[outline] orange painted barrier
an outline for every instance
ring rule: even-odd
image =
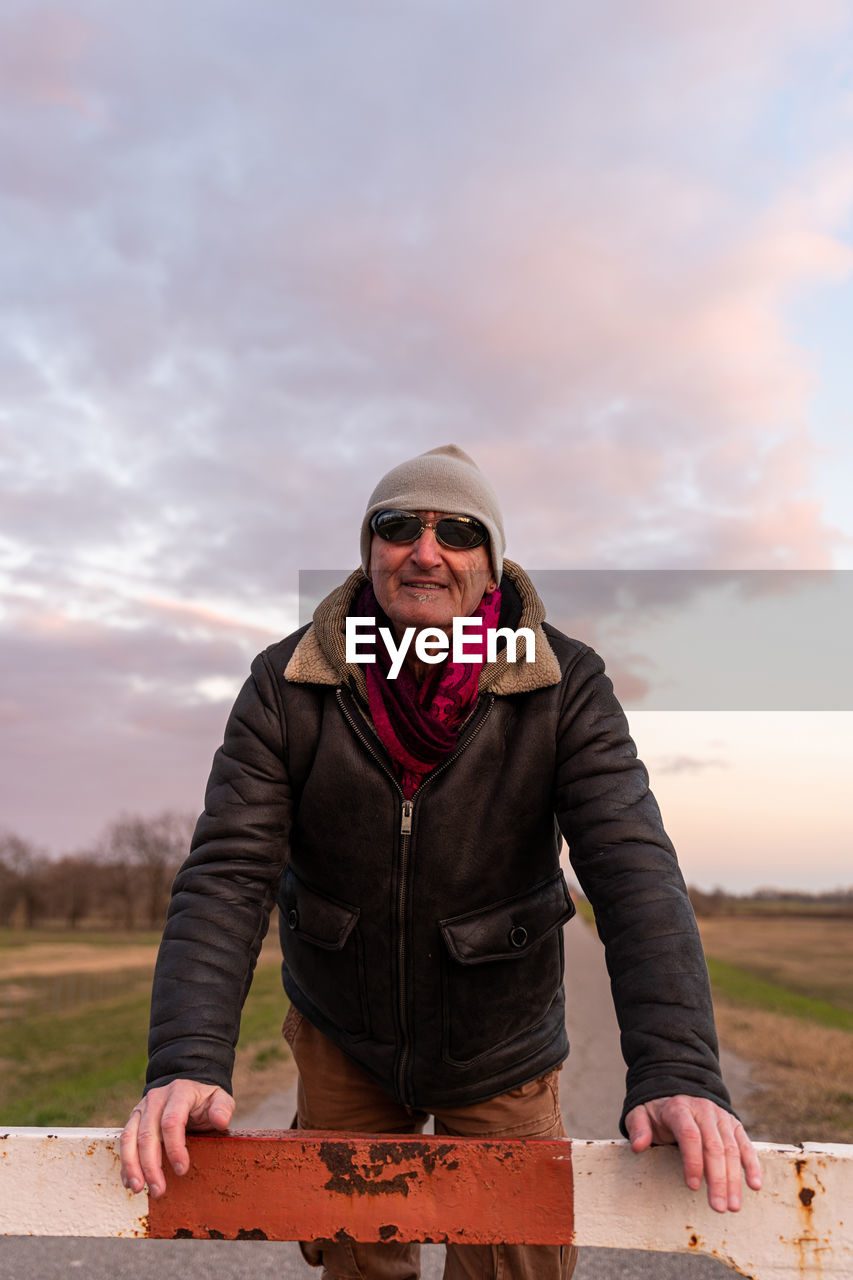
[[[420,1241],[466,1243],[571,1243],[574,1231],[571,1144],[565,1140],[479,1140],[412,1137],[351,1137],[313,1132],[309,1135],[260,1133],[192,1136],[189,1140],[191,1169],[184,1177],[168,1176],[166,1194],[148,1205],[148,1236],[167,1237],[288,1240],[338,1237],[370,1241]]]

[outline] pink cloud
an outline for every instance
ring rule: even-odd
[[[94,37],[95,30],[92,24],[79,15],[50,8],[42,8],[32,12],[22,12],[4,20],[0,42],[0,81],[3,85],[3,98],[19,104],[69,107],[84,113],[89,109],[89,95],[84,87],[83,58]]]

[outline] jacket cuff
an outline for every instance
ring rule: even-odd
[[[183,1079],[222,1088],[233,1097],[233,1090],[231,1070],[234,1058],[233,1050],[230,1055],[230,1066],[216,1060],[217,1055],[200,1053],[196,1047],[195,1052],[176,1052],[173,1045],[167,1055],[163,1049],[151,1055],[143,1095],[148,1093],[151,1089],[165,1086],[176,1080]]]

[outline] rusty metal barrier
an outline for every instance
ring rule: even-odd
[[[754,1280],[791,1280],[795,1277],[853,1278],[853,1146],[758,1146],[764,1173],[763,1191],[745,1191],[741,1213],[714,1214],[700,1193],[689,1192],[682,1180],[679,1154],[663,1146],[636,1156],[625,1142],[568,1140],[481,1140],[435,1137],[378,1137],[309,1132],[200,1134],[189,1137],[192,1168],[183,1178],[167,1175],[167,1194],[159,1200],[128,1193],[119,1182],[118,1130],[26,1129],[0,1130],[0,1233],[8,1235],[103,1236],[210,1239],[296,1240],[327,1237],[471,1243],[495,1241],[541,1243],[707,1254]]]

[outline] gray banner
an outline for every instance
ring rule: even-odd
[[[853,710],[853,572],[786,570],[538,570],[529,572],[545,604],[549,621],[561,630],[594,646],[603,656],[622,702],[628,707],[646,710],[820,710]],[[348,570],[302,570],[299,576],[300,626],[309,621],[318,602],[347,577]]]

